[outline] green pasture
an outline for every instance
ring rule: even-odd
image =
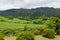
[[[35,24],[22,24],[12,23],[4,22],[0,22],[0,29],[5,28],[22,28],[26,27],[31,28],[41,27],[45,27],[47,25],[43,25]]]

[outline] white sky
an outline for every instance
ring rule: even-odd
[[[15,8],[30,8],[43,7],[51,7],[60,8],[60,0],[0,0],[0,10],[3,10]]]

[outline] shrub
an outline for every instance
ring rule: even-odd
[[[6,16],[5,18],[12,19],[10,20],[15,19],[11,16]]]
[[[46,29],[42,32],[42,36],[45,37],[52,39],[55,38],[55,31],[51,29]]]
[[[30,32],[24,32],[20,33],[16,40],[34,40],[34,35]]]
[[[40,35],[46,28],[47,30],[47,27],[41,27],[37,28],[34,30],[39,31]]]
[[[15,31],[11,29],[6,29],[1,32],[6,36],[14,35],[15,33]]]
[[[37,28],[41,33],[46,29],[48,28],[46,27],[39,27],[41,28]]]
[[[3,36],[4,38],[4,34],[2,33],[0,33],[0,40],[4,40]]]
[[[32,32],[36,35],[40,35],[42,33],[38,30],[34,30],[34,32]]]
[[[57,30],[57,35],[60,35],[60,29]]]
[[[4,40],[5,39],[1,37],[0,40]]]
[[[40,28],[35,28],[31,30],[35,35],[39,35],[46,29],[48,28],[46,27],[38,27]]]

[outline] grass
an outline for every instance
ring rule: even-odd
[[[34,24],[27,24],[28,21],[15,18],[13,19],[6,18],[2,16],[0,16],[0,29],[11,28],[17,28],[15,29],[19,28],[23,28],[26,27],[31,28],[42,27],[40,26],[46,27],[46,25]]]
[[[42,27],[43,26],[44,28],[45,25],[33,24],[21,24],[17,23],[19,24],[15,23],[11,23],[5,22],[0,22],[0,29],[9,28],[24,28],[25,26],[29,28],[31,28]]]

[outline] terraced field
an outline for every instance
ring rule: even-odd
[[[25,26],[29,28],[33,28],[40,27],[44,27],[45,25],[33,24],[22,24],[10,23],[4,22],[0,22],[0,29],[7,28],[24,28]]]

